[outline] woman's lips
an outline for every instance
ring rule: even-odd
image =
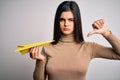
[[[69,31],[71,29],[67,28],[62,29],[65,31]]]

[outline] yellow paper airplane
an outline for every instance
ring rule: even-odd
[[[49,44],[54,41],[52,39],[51,41],[39,42],[29,44],[25,44],[17,46],[17,50],[14,51],[16,52],[20,52],[22,55],[28,53],[30,48],[35,47],[33,46],[37,46],[41,47],[45,45]]]

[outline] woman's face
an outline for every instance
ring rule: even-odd
[[[74,17],[72,12],[70,11],[64,11],[66,12],[62,12],[60,18],[60,28],[61,32],[65,35],[73,34],[74,28]]]

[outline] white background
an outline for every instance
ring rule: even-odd
[[[14,52],[17,47],[17,45],[42,41],[51,40],[53,37],[53,29],[54,17],[56,10],[57,6],[64,0],[0,0],[0,80],[32,80],[32,76],[34,69],[35,65],[35,61],[31,59],[30,60],[29,54],[23,55],[23,56],[19,53]],[[96,20],[99,19],[103,18],[106,22],[108,25],[110,29],[116,36],[120,38],[120,0],[76,0],[81,10],[82,19],[83,27],[84,37],[86,41],[93,41],[106,46],[110,46],[109,44],[102,36],[98,35],[94,35],[88,38],[86,36],[88,32],[92,30],[91,24]],[[116,60],[97,59],[93,59],[90,64],[87,75],[87,80],[120,80],[120,61]]]

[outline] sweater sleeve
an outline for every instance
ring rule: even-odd
[[[46,75],[45,70],[46,60],[48,59],[43,60],[45,61],[36,60],[35,71],[34,69],[33,78],[35,80],[46,80]],[[46,58],[45,53],[44,47],[41,52],[41,54],[45,56]]]
[[[92,57],[95,58],[102,58],[111,59],[120,60],[120,41],[116,36],[115,37],[112,33],[108,36],[104,38],[110,43],[112,47],[106,47],[102,45],[95,43],[93,43],[93,48],[92,51],[93,49]]]

